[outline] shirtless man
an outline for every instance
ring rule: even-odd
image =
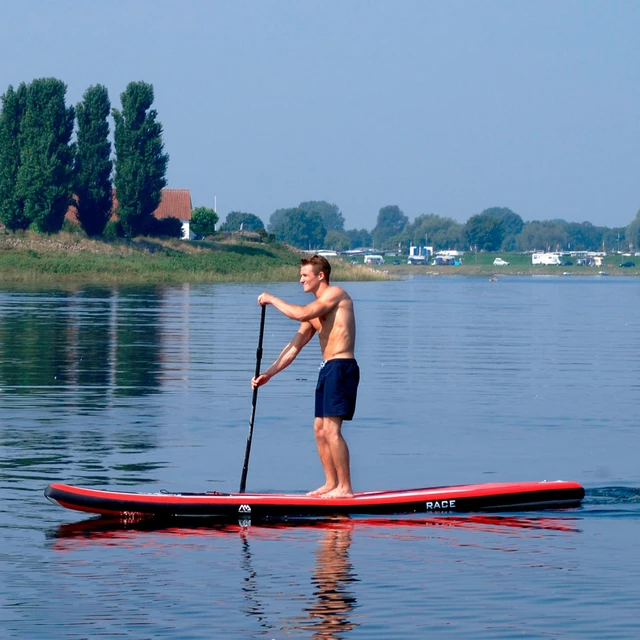
[[[300,322],[300,328],[294,337],[285,347],[274,363],[264,372],[251,380],[253,389],[265,384],[275,375],[290,365],[305,345],[310,341],[314,334],[318,333],[323,359],[316,390],[314,431],[320,458],[326,477],[325,484],[307,495],[331,498],[351,497],[353,493],[350,475],[349,450],[341,432],[342,422],[354,418],[359,371],[354,355],[355,337],[355,322],[352,299],[343,289],[329,284],[331,266],[324,257],[315,255],[308,259],[301,260],[300,279],[304,291],[313,294],[317,299],[305,306],[293,305],[267,293],[262,293],[258,298],[258,303],[262,306],[270,304],[287,317]]]

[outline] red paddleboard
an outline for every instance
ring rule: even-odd
[[[361,492],[350,498],[325,498],[301,494],[253,493],[146,493],[103,490],[55,483],[48,486],[44,494],[52,502],[66,508],[89,513],[126,518],[134,516],[162,517],[181,516],[218,516],[222,518],[259,520],[288,517],[319,517],[343,514],[349,515],[400,514],[414,513],[507,511],[573,507],[580,505],[585,493],[580,483],[566,481],[544,481],[540,482],[515,482],[423,488],[406,490]]]

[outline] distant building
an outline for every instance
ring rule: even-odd
[[[196,235],[190,230],[190,224],[192,208],[192,203],[189,189],[162,189],[161,194],[161,201],[158,207],[152,214],[158,219],[164,219],[170,217],[178,218],[182,224],[182,238],[190,240],[195,239]],[[68,208],[65,218],[72,222],[78,223],[76,206],[72,205]],[[113,212],[110,220],[117,220],[117,214],[116,214],[118,202],[115,190],[113,192]]]
[[[153,214],[156,218],[161,219],[170,217],[174,217],[180,220],[182,224],[182,238],[188,240],[193,240],[196,236],[190,229],[190,224],[192,208],[192,203],[189,189],[162,189],[161,194],[161,201],[158,207]]]

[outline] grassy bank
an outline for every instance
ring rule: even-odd
[[[106,241],[90,239],[77,234],[62,233],[49,236],[28,232],[0,234],[0,282],[56,284],[65,283],[136,284],[224,282],[265,282],[298,280],[301,253],[277,243],[265,244],[240,240],[189,242],[173,239],[139,238],[131,240]],[[366,280],[383,279],[384,275],[363,267],[347,264],[340,260],[333,260],[333,280]]]

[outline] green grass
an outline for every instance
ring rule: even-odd
[[[126,241],[106,242],[72,234],[61,233],[50,236],[31,233],[0,235],[0,281],[19,283],[57,283],[61,282],[121,283],[134,284],[139,283],[218,282],[229,281],[240,282],[295,281],[299,278],[300,253],[278,243],[266,244],[238,241],[191,242],[142,238]],[[381,275],[335,260],[333,280],[364,280],[381,279]]]

